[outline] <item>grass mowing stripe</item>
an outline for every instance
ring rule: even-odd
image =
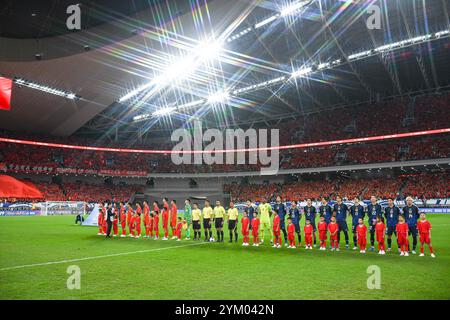
[[[134,254],[152,252],[179,248],[204,244],[206,244],[209,242],[200,242],[202,243],[197,243],[175,246],[167,247],[136,251],[119,253],[105,255],[89,257],[73,259],[64,260],[49,262],[40,263],[24,265],[1,268],[0,267],[0,271],[5,271],[17,269],[28,268],[33,267],[60,264],[89,260],[105,258]]]

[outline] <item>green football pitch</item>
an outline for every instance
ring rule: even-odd
[[[229,245],[227,231],[225,231],[225,243],[206,243],[202,241],[170,241],[124,238],[107,239],[96,235],[98,228],[75,226],[73,216],[25,217],[1,217],[0,222],[0,299],[312,299],[317,300],[340,299],[450,299],[450,216],[440,215],[428,215],[433,226],[432,239],[437,258],[431,258],[427,247],[425,257],[414,256],[400,257],[396,249],[384,256],[369,252],[364,256],[357,251],[343,249],[339,252],[285,248],[275,249],[270,247],[268,234],[264,245],[257,247],[241,247],[241,241]],[[74,264],[81,269],[80,289],[68,290],[67,285],[67,268]],[[368,273],[369,266],[379,266],[382,285],[380,289],[368,289],[367,280],[372,275]]]

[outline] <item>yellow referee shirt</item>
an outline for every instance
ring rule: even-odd
[[[223,206],[216,206],[214,209],[214,217],[217,218],[224,218],[225,214],[226,214],[225,210]]]
[[[210,219],[212,217],[213,213],[213,211],[211,207],[204,207],[203,210],[202,215],[204,219]]]
[[[238,218],[238,209],[236,208],[229,208],[228,211],[228,219],[231,220],[237,220]]]
[[[201,210],[199,209],[196,209],[192,210],[192,220],[195,221],[199,221],[201,216]]]

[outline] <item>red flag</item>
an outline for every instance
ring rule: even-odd
[[[10,110],[10,104],[12,88],[12,80],[7,78],[1,77],[0,78],[0,110]]]

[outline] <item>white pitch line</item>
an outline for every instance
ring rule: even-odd
[[[64,260],[48,262],[16,266],[1,268],[0,267],[0,271],[5,271],[17,269],[28,268],[40,266],[44,266],[57,264],[61,264],[75,262],[89,260],[105,258],[119,256],[142,253],[152,252],[179,248],[198,245],[206,244],[209,242],[201,242],[199,243],[190,244],[175,246],[167,247],[152,249],[143,250],[128,252],[119,253],[104,255],[81,258]]]

